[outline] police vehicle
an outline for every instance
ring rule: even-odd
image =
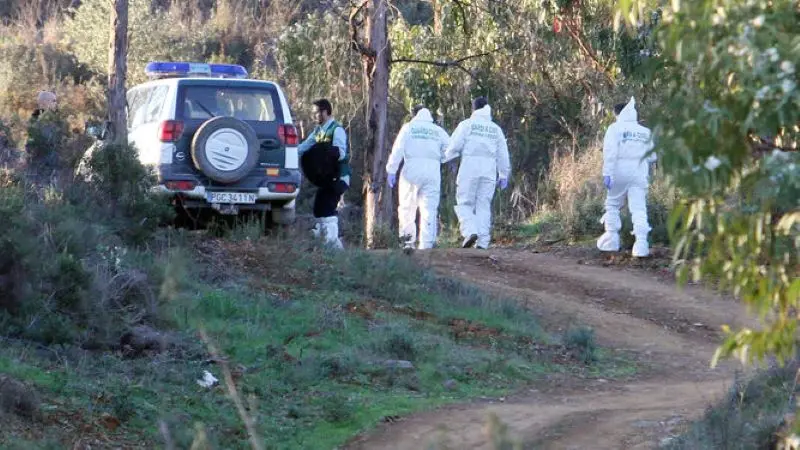
[[[234,215],[244,211],[269,211],[273,223],[286,224],[295,220],[295,203],[301,180],[297,147],[299,140],[287,100],[281,88],[274,82],[250,79],[245,68],[239,65],[180,62],[150,62],[145,69],[149,81],[131,88],[127,93],[128,140],[137,150],[141,163],[156,168],[160,191],[171,196],[179,211],[200,212],[213,209],[222,214]]]

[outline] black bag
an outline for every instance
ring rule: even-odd
[[[339,150],[327,141],[322,143],[315,143],[312,147],[302,154],[300,161],[301,168],[306,178],[313,184],[318,187],[323,187],[330,186],[339,176]]]

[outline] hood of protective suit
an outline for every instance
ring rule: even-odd
[[[635,101],[634,97],[631,97],[628,103],[619,114],[616,121],[623,122],[637,122],[638,117],[635,105]]]
[[[482,108],[474,111],[471,116],[471,118],[476,119],[487,120],[491,120],[491,109],[490,105],[487,105]]]
[[[416,115],[413,120],[417,120],[429,122],[433,122],[433,118],[431,112],[426,108],[422,108]]]

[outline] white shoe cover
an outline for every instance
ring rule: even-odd
[[[646,237],[642,238],[637,237],[633,246],[632,251],[632,256],[637,257],[645,257],[649,256],[649,245],[648,241]]]
[[[620,238],[619,233],[615,232],[611,232],[607,231],[597,240],[597,247],[600,251],[609,252],[614,252],[619,251],[620,247]]]

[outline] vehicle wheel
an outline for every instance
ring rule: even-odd
[[[232,183],[240,180],[252,171],[256,166],[258,162],[260,147],[256,133],[247,123],[231,117],[215,117],[203,123],[197,131],[192,142],[191,153],[195,166],[212,180],[222,183]]]

